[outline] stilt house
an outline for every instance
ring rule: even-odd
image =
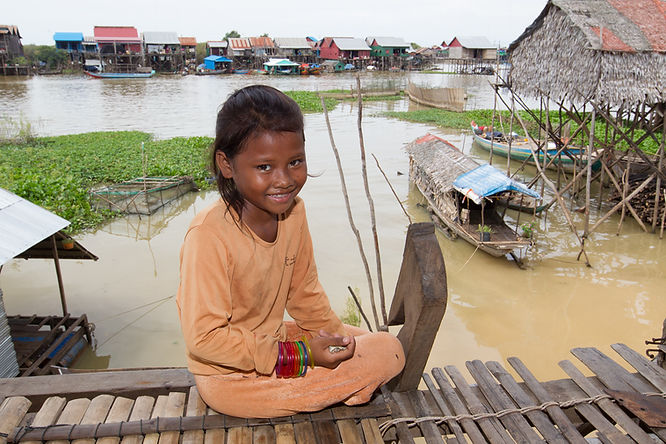
[[[370,55],[374,57],[406,56],[406,52],[411,46],[401,38],[395,37],[367,37],[365,40],[367,44],[371,49]]]
[[[17,26],[11,25],[0,25],[0,66],[10,63],[15,57],[19,57],[24,55],[23,48],[21,41],[21,36]]]
[[[251,37],[247,39],[250,41],[253,56],[258,57],[267,57],[275,55],[275,45],[272,39],[268,37]]]
[[[146,58],[146,63],[159,72],[170,72],[182,70],[184,66],[183,55],[181,51],[180,40],[175,32],[143,32],[142,36],[144,51]]]
[[[490,42],[486,37],[480,36],[475,36],[465,37],[462,36],[458,37],[454,37],[451,42],[447,45],[449,50],[449,57],[455,59],[469,59],[492,60],[496,60],[497,47]]]
[[[212,55],[219,56],[227,56],[228,50],[228,41],[209,41],[206,43],[207,53],[208,56]]]
[[[181,53],[184,59],[185,67],[196,63],[196,50],[197,42],[195,37],[179,37],[178,39],[180,43]]]
[[[71,61],[78,63],[83,62],[84,58],[83,51],[83,44],[84,38],[82,33],[78,32],[57,32],[54,34],[55,48],[64,50],[68,52]]]
[[[320,43],[318,47],[320,58],[332,60],[339,59],[346,59],[369,58],[370,56],[371,49],[364,40],[356,38],[344,37],[325,37]]]
[[[307,38],[293,38],[277,37],[273,40],[276,47],[276,52],[280,57],[289,58],[307,57],[313,55],[312,47]]]
[[[142,41],[136,28],[127,26],[94,26],[94,37],[99,49],[102,64],[106,71],[115,72],[133,72],[144,65],[144,59]]]
[[[659,222],[663,234],[664,206],[663,184],[666,180],[664,160],[664,115],[666,108],[666,8],[663,1],[643,0],[549,0],[537,19],[509,46],[510,70],[507,85],[517,98],[524,96],[542,98],[541,103],[557,103],[561,122],[552,126],[547,121],[540,122],[542,133],[548,133],[549,140],[563,147],[564,137],[588,147],[590,154],[599,157],[603,169],[596,175],[587,167],[584,239],[607,218],[621,209],[620,228],[627,209],[644,231],[654,231]],[[605,194],[611,199],[616,196],[619,203],[598,220],[591,220],[589,211],[591,186],[596,181],[610,185],[596,189],[600,208]],[[570,121],[578,127],[578,134],[563,134]]]

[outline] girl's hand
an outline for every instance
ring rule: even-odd
[[[337,367],[341,362],[350,358],[354,355],[355,349],[355,338],[352,336],[341,336],[337,334],[332,335],[322,330],[318,333],[321,335],[314,337],[309,341],[315,365],[326,367],[332,369]],[[340,350],[339,347],[345,347]]]

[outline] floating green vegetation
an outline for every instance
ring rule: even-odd
[[[144,175],[141,146],[144,142],[145,164],[145,176],[191,176],[201,188],[208,188],[205,178],[209,176],[207,155],[212,139],[207,137],[176,138],[154,142],[149,134],[141,132],[96,132],[73,135],[35,138],[31,142],[22,143],[0,142],[0,186],[71,221],[69,232],[74,232],[93,227],[112,217],[114,213],[93,211],[89,202],[89,190],[97,186],[119,182]]]
[[[323,112],[320,96],[317,92],[305,91],[284,91],[286,95],[287,95],[297,102],[301,109],[304,113]],[[336,106],[337,102],[334,98],[324,98],[327,110],[331,110]]]
[[[462,129],[470,129],[470,122],[474,121],[479,125],[485,126],[493,124],[493,110],[489,109],[457,112],[431,108],[422,110],[398,112],[384,112],[385,116],[396,118],[407,121],[431,124],[445,128]],[[510,130],[523,135],[522,127],[516,118],[510,127],[511,115],[509,111],[495,111],[495,129],[509,134]],[[595,136],[599,141],[612,140],[614,132],[612,127],[607,128],[607,124],[601,117],[597,117],[595,124]],[[535,138],[539,138],[539,126],[530,114],[523,110],[516,112],[523,121],[529,133]],[[646,153],[653,154],[658,153],[659,143],[650,137],[646,137],[639,145],[640,149]],[[585,146],[590,142],[584,131],[580,131],[572,145]],[[558,128],[560,124],[560,114],[556,111],[550,111],[549,116],[551,128]],[[616,139],[615,148],[625,151],[630,145],[618,135],[614,135]],[[575,135],[579,125],[571,121],[568,125],[568,134]],[[633,129],[633,140],[640,140],[646,132],[639,129]],[[631,122],[625,122],[624,129],[628,130],[631,126]],[[661,141],[661,133],[656,133],[656,139]],[[540,112],[534,109],[533,114],[538,117]],[[587,115],[583,113],[581,118],[585,119]]]
[[[285,94],[295,100],[301,108],[304,113],[323,112],[321,104],[320,93],[324,98],[327,110],[332,110],[340,100],[357,100],[357,98],[351,90],[336,89],[318,92],[304,91],[285,91]],[[370,89],[363,97],[363,101],[376,101],[399,100],[403,98],[403,93],[398,94],[394,93],[388,93],[384,94]]]

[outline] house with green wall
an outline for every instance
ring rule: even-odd
[[[410,47],[411,46],[401,38],[393,37],[367,37],[366,42],[371,49],[371,56],[378,57],[403,56]]]

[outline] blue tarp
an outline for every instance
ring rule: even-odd
[[[503,173],[489,164],[484,164],[459,176],[454,180],[453,185],[455,189],[467,196],[477,203],[481,203],[481,198],[507,191],[516,191],[535,198],[540,199],[540,195],[523,184],[514,180],[509,178]]]
[[[64,41],[83,42],[84,38],[83,33],[79,32],[56,32],[54,35],[54,41]]]
[[[231,62],[231,60],[227,58],[222,56],[211,55],[204,58],[204,62],[206,69],[215,70],[216,68],[216,64],[218,63],[222,63]]]

